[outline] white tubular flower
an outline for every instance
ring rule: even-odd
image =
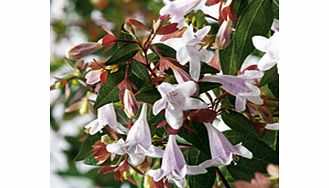
[[[120,155],[128,154],[131,164],[136,165],[140,165],[144,161],[146,156],[161,158],[163,154],[163,150],[159,148],[152,145],[151,135],[149,127],[147,121],[147,105],[144,103],[139,117],[132,127],[129,131],[125,142],[122,138],[116,143],[109,144],[106,148],[108,152],[114,153]]]
[[[164,1],[165,5],[160,11],[160,15],[162,16],[166,15],[170,15],[171,19],[170,20],[171,23],[178,23],[178,26],[177,26],[180,30],[184,25],[184,16],[186,15],[202,1],[200,0],[180,0],[172,1],[166,0]]]
[[[208,123],[204,123],[207,129],[209,140],[210,149],[211,153],[212,159],[206,161],[199,165],[205,168],[207,168],[213,166],[228,165],[232,162],[233,158],[233,155],[239,155],[244,157],[250,159],[252,158],[252,154],[248,149],[241,145],[241,143],[234,146],[230,142],[224,135],[224,134],[215,128],[212,124]]]
[[[127,128],[117,121],[115,110],[113,104],[114,103],[110,103],[101,107],[97,110],[97,119],[91,122],[84,127],[88,129],[89,129],[89,134],[93,135],[100,131],[103,127],[107,125],[115,131],[121,134],[125,134],[127,132]]]
[[[153,114],[156,115],[162,110],[165,109],[165,116],[168,123],[173,129],[178,129],[182,126],[184,119],[183,111],[188,110],[196,109],[207,108],[207,105],[200,100],[191,97],[197,90],[197,84],[192,81],[188,81],[180,84],[174,85],[164,82],[157,88],[160,93],[162,98],[154,103],[153,108]]]
[[[169,139],[163,155],[162,164],[160,169],[154,170],[149,170],[148,173],[153,179],[153,180],[157,182],[161,180],[162,178],[166,177],[168,178],[170,182],[174,182],[179,188],[183,188],[186,187],[186,180],[185,176],[188,175],[193,175],[206,173],[207,171],[206,169],[200,166],[193,166],[187,165],[182,152],[178,146],[176,142],[176,136],[174,135],[169,135]]]
[[[195,32],[193,31],[193,27],[191,24],[183,34],[182,38],[172,38],[165,41],[164,44],[165,44],[173,48],[177,51],[176,57],[180,64],[184,65],[188,62],[190,62],[189,72],[192,78],[197,81],[198,80],[200,76],[201,66],[201,61],[208,63],[212,58],[214,54],[213,54],[200,45],[203,39],[209,32],[211,28],[210,26],[207,26]]]
[[[246,102],[247,100],[255,104],[259,105],[263,104],[263,100],[260,96],[261,92],[259,88],[251,83],[251,82],[260,76],[262,76],[257,72],[250,72],[250,74],[240,75],[242,76],[223,75],[219,75],[205,76],[202,80],[202,81],[218,83],[222,84],[222,88],[230,94],[236,97],[235,106],[236,110],[239,112],[245,111],[246,107]]]

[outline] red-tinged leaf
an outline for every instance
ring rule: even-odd
[[[108,166],[103,166],[99,169],[98,173],[101,174],[105,174],[110,173],[114,171],[116,167]]]
[[[162,70],[162,72],[168,69],[169,67],[170,69],[171,62],[167,59],[164,57],[162,57],[159,62],[159,68],[161,72]]]
[[[172,33],[178,30],[177,25],[178,27],[178,23],[174,23],[167,25],[163,27],[158,30],[157,34],[162,35],[164,35]]]
[[[102,46],[104,46],[112,43],[117,41],[117,38],[113,35],[109,34],[107,35],[102,38]]]
[[[112,31],[101,21],[99,19],[98,23],[103,29],[103,30],[107,32],[108,34],[113,35]]]
[[[143,57],[138,53],[132,58],[135,60],[144,64],[147,64],[145,58]]]
[[[145,31],[149,31],[148,30],[144,24],[134,19],[130,18],[131,19],[128,19],[127,23],[128,23],[137,28]]]
[[[177,31],[163,36],[160,40],[162,42],[167,40],[168,39],[173,38],[177,38],[182,37],[183,33],[185,32],[186,28],[185,28],[181,30],[177,30]]]
[[[107,77],[108,73],[108,71],[103,71],[100,76],[101,83],[104,85],[106,84]]]
[[[218,54],[218,52],[216,52],[212,59],[208,64],[213,67],[219,71],[220,71],[221,67],[220,69],[220,64]]]
[[[167,15],[160,16],[160,20],[163,21],[164,21],[170,18],[170,14],[165,14]]]
[[[205,4],[207,6],[211,6],[216,4],[219,3],[220,0],[207,0]]]
[[[201,109],[196,111],[190,115],[190,119],[193,121],[201,123],[209,123],[213,122],[217,115],[218,114],[214,111],[209,109]]]

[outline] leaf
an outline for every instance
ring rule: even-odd
[[[190,132],[185,128],[181,128],[178,134],[187,141],[193,144],[193,145],[207,156],[211,156],[209,146],[208,134],[206,129],[204,125],[201,123],[194,122],[190,121],[185,121],[185,124],[189,123],[189,125],[195,131],[190,131]],[[210,158],[211,157],[207,158],[210,159]]]
[[[264,75],[261,80],[260,85],[260,87],[265,85],[276,81],[279,80],[278,69],[277,71],[277,66],[274,66],[274,67],[266,71]]]
[[[152,85],[148,85],[144,87],[140,90],[140,93],[136,95],[136,99],[139,101],[151,104],[155,104],[153,103],[161,98],[161,97],[157,89]]]
[[[157,44],[153,44],[159,51],[160,52],[162,56],[176,58],[176,51],[172,48],[162,43],[155,43]]]
[[[192,175],[188,177],[188,183],[191,188],[196,188],[200,187],[205,188],[212,188],[213,185],[215,181],[216,177],[215,169],[213,168],[208,168],[207,170],[208,172],[204,174],[196,175]],[[187,163],[190,165],[198,165],[208,159],[210,158],[205,155],[205,154],[201,152],[197,149],[193,147],[192,148],[188,150]]]
[[[94,105],[94,109],[97,109],[102,106],[109,103],[113,102],[117,102],[119,99],[119,90],[117,86],[124,78],[125,72],[125,66],[121,66],[118,71],[114,73],[110,74],[108,74],[106,84],[101,86]]]
[[[273,12],[274,18],[280,19],[279,18],[279,0],[273,0]]]
[[[140,49],[137,44],[125,44],[120,47],[109,57],[105,63],[107,65],[111,65],[120,63],[128,60],[134,57],[136,54]]]
[[[163,27],[158,30],[157,34],[162,35],[164,35],[172,33],[178,30],[177,25],[179,24],[177,23],[174,23],[167,25]]]
[[[275,97],[279,98],[279,81],[278,80],[275,82],[273,82],[268,85],[270,90],[271,90]]]
[[[201,94],[207,91],[217,88],[219,88],[219,84],[217,83],[211,83],[207,82],[209,83],[203,82],[198,83],[199,85],[199,93]]]
[[[149,82],[151,81],[150,76],[148,72],[146,67],[143,64],[136,61],[135,61],[131,63],[131,69],[134,74],[141,79],[145,81]]]
[[[96,164],[98,161],[99,160],[95,159],[96,158],[92,155],[88,155],[83,161],[84,164],[89,165],[96,166]]]
[[[224,74],[236,75],[245,59],[254,49],[251,39],[253,36],[258,35],[266,36],[271,26],[273,20],[272,9],[272,3],[268,0],[249,0],[248,5],[243,11],[239,17],[235,32],[232,37],[232,41],[231,45],[227,48],[219,52],[220,54],[219,56],[222,70]]]
[[[271,163],[274,164],[278,164],[279,160],[278,153],[276,152],[270,147],[265,143],[259,139],[253,137],[249,135],[244,135],[234,130],[224,131],[224,135],[229,139],[232,144],[236,144],[241,143],[253,153],[253,159],[247,159],[242,157],[241,156],[236,165],[233,164],[226,167],[230,173],[235,180],[246,180],[248,181],[254,177],[254,173],[257,172],[265,173],[267,165]]]
[[[81,145],[78,153],[75,157],[74,160],[76,161],[80,161],[84,159],[89,155],[91,154],[92,150],[92,146],[96,141],[100,140],[101,136],[100,134],[97,134],[93,135],[88,135],[86,139]]]
[[[226,125],[227,125],[233,130],[240,132],[241,134],[250,135],[255,136],[253,137],[258,137],[257,131],[255,125],[247,118],[243,115],[237,112],[230,110],[226,111],[228,112],[225,111],[221,113],[222,118]]]

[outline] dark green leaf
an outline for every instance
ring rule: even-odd
[[[272,9],[272,5],[271,1],[267,0],[249,0],[247,7],[243,9],[243,11],[239,17],[235,32],[232,37],[232,41],[231,45],[227,48],[221,51],[219,55],[222,69],[224,74],[236,75],[245,59],[254,49],[251,39],[253,36],[258,35],[266,36],[270,29],[271,25],[273,21]]]
[[[279,98],[279,81],[278,80],[269,84],[268,85],[269,89],[271,90],[275,97]]]
[[[117,102],[119,99],[119,90],[117,86],[124,78],[125,72],[125,66],[121,66],[118,71],[114,73],[110,74],[108,74],[106,84],[101,86],[94,105],[94,108],[97,109],[102,106],[109,103],[113,102]]]
[[[157,44],[153,44],[159,51],[160,52],[162,56],[176,58],[176,51],[172,48],[162,43],[155,43]]]
[[[277,67],[278,66],[274,66],[274,67],[266,71],[264,75],[261,80],[260,85],[260,87],[273,82],[277,81],[279,78]]]
[[[215,83],[211,83],[201,82],[199,84],[199,93],[201,94],[207,91],[217,88],[219,88],[219,84]]]
[[[255,137],[258,137],[257,131],[254,124],[247,118],[243,115],[239,113],[234,111],[228,110],[227,112],[225,111],[221,113],[222,118],[226,125],[228,125],[231,129],[239,132],[242,134],[251,135]]]
[[[136,54],[140,49],[138,45],[134,44],[124,44],[124,45],[118,48],[108,59],[105,64],[107,65],[111,65],[120,63],[128,60],[134,57]]]
[[[273,0],[273,14],[274,18],[280,19],[279,18],[279,0]]]
[[[131,63],[131,69],[134,74],[141,79],[145,81],[150,81],[150,76],[148,72],[146,67],[143,64],[136,61],[135,61]]]
[[[161,96],[160,95],[158,91],[155,87],[156,86],[151,85],[147,85],[141,89],[140,93],[136,95],[136,99],[139,101],[151,104],[154,104],[155,101],[159,100]]]
[[[99,160],[95,159],[96,158],[92,155],[88,155],[83,161],[84,164],[89,165],[96,166],[96,164],[98,161]]]

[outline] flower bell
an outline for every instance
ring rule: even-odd
[[[164,82],[158,86],[158,90],[162,98],[154,103],[153,108],[153,114],[156,115],[162,110],[165,109],[165,116],[168,123],[173,129],[178,129],[182,126],[184,119],[183,111],[187,110],[207,108],[207,105],[200,100],[190,97],[197,92],[197,84],[192,81],[188,81],[180,84],[174,85]]]
[[[103,127],[107,125],[111,128],[116,132],[121,134],[125,134],[127,132],[127,128],[117,121],[115,110],[113,104],[114,103],[110,103],[101,107],[97,110],[97,119],[91,122],[84,127],[89,130],[89,134],[93,135],[100,131]]]
[[[204,123],[205,126],[207,130],[209,139],[209,145],[211,153],[212,159],[206,161],[201,164],[199,164],[205,168],[212,166],[229,165],[233,160],[233,155],[239,155],[244,157],[250,159],[252,158],[252,154],[248,149],[241,145],[241,143],[234,146],[230,142],[224,135],[224,134],[215,128],[212,124],[208,123]]]
[[[207,171],[206,169],[200,166],[193,166],[187,165],[182,152],[178,146],[176,142],[176,136],[174,135],[169,135],[169,139],[163,155],[162,164],[160,169],[154,170],[149,170],[147,174],[154,178],[152,179],[157,182],[161,180],[162,178],[166,177],[168,178],[170,182],[174,182],[179,188],[183,188],[186,187],[186,180],[185,176],[188,175],[193,175],[206,173]]]
[[[128,154],[132,165],[140,165],[144,161],[146,156],[161,158],[163,154],[163,150],[159,148],[152,145],[151,135],[149,127],[147,121],[147,105],[144,103],[139,117],[132,127],[129,131],[125,142],[123,139],[118,140],[118,142],[110,144],[106,147],[108,152],[113,153],[120,155]]]

